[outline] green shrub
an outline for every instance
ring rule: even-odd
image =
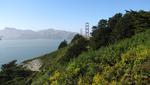
[[[68,45],[66,40],[62,41],[58,47],[58,49],[60,49],[66,47],[68,46],[66,45]]]
[[[63,57],[61,61],[63,62],[67,62],[71,60],[69,59],[72,59],[76,57],[79,57],[77,56],[83,52],[83,51],[87,51],[87,49],[88,41],[83,37],[81,37],[76,41],[69,47],[67,51]]]

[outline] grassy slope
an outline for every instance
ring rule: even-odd
[[[62,84],[67,85],[71,84],[87,85],[91,84],[95,85],[104,84],[106,85],[111,84],[117,84],[115,83],[122,84],[135,84],[148,83],[150,75],[150,30],[147,30],[147,31],[136,35],[131,38],[126,39],[118,42],[112,45],[106,46],[108,47],[103,47],[96,51],[90,50],[87,52],[82,53],[82,54],[68,63],[64,65],[60,65],[59,61],[61,58],[65,53],[67,49],[67,48],[62,49],[47,55],[40,57],[39,57],[44,63],[44,64],[43,68],[41,68],[43,71],[36,74],[33,78],[33,85],[37,85],[41,83],[45,83],[43,84],[47,85],[50,81],[52,85]]]

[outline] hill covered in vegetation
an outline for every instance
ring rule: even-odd
[[[150,11],[137,11],[129,10],[124,14],[118,13],[112,17],[107,20],[105,19],[100,20],[97,25],[92,27],[92,32],[90,38],[86,38],[81,35],[77,34],[68,45],[66,41],[64,41],[61,43],[58,50],[49,54],[30,60],[23,62],[26,63],[37,59],[42,62],[42,66],[39,71],[31,72],[24,68],[25,73],[30,73],[22,79],[22,77],[14,76],[12,81],[10,78],[8,81],[6,77],[7,73],[7,70],[2,70],[0,74],[1,81],[4,85],[8,84],[11,85],[25,85],[23,84],[30,85],[86,85],[118,85],[116,84],[123,85],[147,85],[150,81]],[[14,73],[14,68],[10,70]],[[19,73],[21,71],[16,71]],[[5,76],[2,76],[3,73]],[[14,66],[17,67],[19,66]]]
[[[38,84],[43,83],[47,84],[50,83],[53,85],[57,85],[61,84],[66,85],[66,84],[73,85],[77,84],[80,85],[92,85],[90,84],[96,85],[100,85],[117,84],[117,83],[122,85],[123,84],[137,84],[142,85],[140,84],[145,84],[145,85],[149,83],[150,71],[150,30],[138,34],[129,39],[125,39],[114,44],[106,47],[103,47],[95,51],[91,50],[86,51],[81,54],[76,58],[71,59],[68,63],[62,64],[61,65],[60,60],[64,57],[62,57],[66,52],[68,48],[64,48],[50,54],[40,57],[41,61],[42,59],[44,63],[45,64],[43,68],[40,68],[45,71],[43,71],[38,73],[34,79],[33,80],[33,85],[37,85]]]

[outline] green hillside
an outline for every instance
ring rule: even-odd
[[[77,34],[68,45],[66,41],[64,41],[61,43],[57,51],[47,54],[43,56],[26,61],[23,63],[27,63],[33,60],[38,59],[42,61],[42,66],[39,71],[34,72],[30,72],[26,69],[24,67],[22,72],[21,68],[17,66],[16,65],[12,66],[6,64],[2,67],[5,68],[0,74],[1,82],[5,83],[2,85],[8,85],[6,84],[13,85],[148,85],[150,82],[150,11],[137,11],[129,10],[124,14],[118,13],[112,17],[108,19],[101,19],[98,23],[98,25],[92,27],[91,37],[86,38],[81,35]],[[23,78],[15,72],[20,73],[31,73]],[[16,73],[9,79],[9,75],[6,74],[9,72]],[[14,70],[14,66],[15,67],[20,68],[19,70]],[[6,75],[2,77],[2,73]]]
[[[90,50],[88,52],[84,52],[81,54],[76,58],[72,60],[67,64],[63,65],[60,64],[59,61],[64,54],[67,48],[64,48],[50,54],[40,57],[44,62],[45,64],[43,68],[47,70],[46,71],[38,73],[34,79],[32,80],[35,81],[31,84],[36,85],[40,85],[40,83],[45,83],[43,84],[48,85],[48,81],[49,82],[53,85],[69,85],[77,84],[80,85],[91,85],[89,84],[98,85],[107,85],[109,84],[116,85],[116,83],[121,84],[139,84],[137,85],[145,84],[145,85],[149,83],[150,78],[150,30],[145,31],[136,35],[131,38],[122,40],[112,45],[106,46],[108,47],[103,47],[96,51]],[[52,74],[48,75],[48,73],[49,72]]]

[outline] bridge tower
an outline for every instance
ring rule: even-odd
[[[88,38],[89,38],[90,33],[89,32],[89,23],[87,21],[85,24],[85,37]]]

